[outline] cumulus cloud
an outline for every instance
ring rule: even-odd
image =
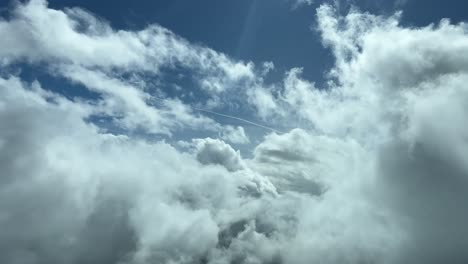
[[[300,69],[293,69],[287,73],[283,85],[278,85],[275,92],[270,92],[270,98],[275,98],[276,108],[268,113],[279,120],[286,113],[297,115],[315,131],[333,138],[350,140],[358,147],[345,153],[367,153],[362,160],[335,166],[349,169],[337,175],[349,175],[351,164],[357,164],[362,191],[368,193],[376,202],[367,205],[388,209],[386,219],[396,225],[395,234],[399,234],[393,241],[394,251],[385,253],[382,259],[374,262],[402,263],[413,262],[435,263],[443,261],[462,263],[467,258],[460,249],[468,244],[463,235],[455,235],[463,225],[457,221],[466,221],[465,212],[459,208],[459,199],[465,199],[467,170],[464,164],[467,133],[460,118],[466,118],[468,109],[465,103],[467,91],[462,84],[467,76],[465,55],[467,48],[466,23],[454,25],[447,20],[421,28],[405,28],[399,25],[399,13],[389,17],[378,16],[352,11],[344,17],[338,15],[332,6],[323,5],[317,11],[317,18],[324,45],[332,50],[336,58],[336,65],[329,73],[331,80],[326,89],[318,89],[314,83],[302,78]],[[276,144],[265,145],[266,141],[257,147],[257,160],[274,163],[277,156],[286,156],[286,160],[281,159],[281,168],[287,168],[287,160],[295,160],[299,157],[315,157],[312,153],[296,155],[295,144],[289,144],[290,152],[276,152]],[[323,164],[323,160],[307,163],[307,172],[311,171],[315,164]],[[287,177],[281,176],[282,185],[294,186]],[[335,184],[324,184],[330,187],[324,195],[337,188]],[[338,262],[353,262],[350,256]],[[337,151],[347,149],[340,146],[330,148]],[[252,101],[261,110],[263,105]],[[327,150],[318,152],[326,157]],[[275,153],[265,158],[263,153]],[[368,165],[375,168],[364,169]],[[333,168],[325,171],[332,173]],[[333,161],[340,161],[336,156]]]
[[[59,95],[51,95],[56,102],[50,103],[38,86],[32,91],[15,78],[1,79],[0,99],[2,127],[1,134],[1,155],[2,179],[0,191],[2,214],[0,220],[3,226],[1,243],[2,261],[6,263],[73,263],[77,262],[98,263],[109,261],[113,263],[126,260],[137,263],[177,261],[183,263],[193,263],[206,256],[218,243],[219,223],[229,224],[236,211],[240,209],[242,200],[250,198],[238,194],[245,188],[258,187],[258,192],[263,193],[260,184],[252,180],[250,175],[238,174],[235,178],[223,167],[207,167],[198,162],[196,158],[179,152],[169,145],[161,142],[153,144],[121,136],[100,133],[97,128],[83,120],[83,109]],[[198,160],[212,162],[209,155],[215,152],[226,151],[227,162],[220,164],[240,169],[240,155],[229,160],[232,149],[226,144],[221,148],[207,149]]]
[[[231,171],[239,170],[243,168],[242,159],[240,155],[239,151],[235,151],[231,146],[220,140],[208,138],[202,139],[195,140],[197,151],[196,156],[198,161],[204,164],[215,164],[220,165]]]
[[[250,142],[249,138],[246,134],[244,128],[240,126],[236,127],[230,126],[225,126],[224,131],[222,131],[222,133],[221,138],[234,144],[246,144]]]
[[[317,8],[318,29],[325,47],[332,50],[337,63],[329,72],[326,87],[317,87],[313,81],[304,78],[300,68],[289,69],[280,83],[266,83],[263,78],[272,64],[257,69],[252,63],[237,62],[218,52],[192,44],[156,24],[137,32],[116,30],[93,15],[80,9],[52,10],[45,1],[34,0],[14,7],[11,18],[0,21],[0,34],[9,38],[0,43],[1,76],[0,82],[0,261],[7,264],[78,263],[181,263],[466,263],[467,235],[464,227],[468,217],[464,204],[468,197],[468,130],[464,124],[468,113],[468,40],[466,23],[452,24],[447,20],[422,28],[405,28],[399,24],[399,14],[387,17],[353,11],[342,17],[329,4]],[[182,97],[165,95],[150,81],[175,64],[193,71],[200,92],[208,91],[220,98],[244,97],[256,117],[269,121],[273,125],[302,125],[285,133],[272,132],[258,142],[251,141],[242,127],[224,126],[194,111]],[[46,65],[48,74],[62,77],[98,95],[94,97],[69,97],[37,81],[27,82],[9,69],[20,63]],[[162,140],[137,136],[139,130],[170,135],[176,130],[218,131],[218,138],[207,137],[176,142],[169,137]],[[125,132],[116,135],[91,120],[96,115],[108,118]],[[248,159],[226,142],[237,144],[252,143],[253,155]],[[249,84],[242,89],[229,89]]]
[[[32,0],[24,4],[17,3],[9,19],[0,21],[0,34],[9,37],[1,44],[0,59],[3,66],[26,62],[35,65],[46,66],[51,74],[60,76],[82,85],[87,89],[102,95],[96,105],[102,106],[106,109],[96,109],[97,112],[107,111],[118,117],[113,119],[116,124],[127,129],[143,129],[151,133],[171,134],[175,130],[185,127],[206,128],[213,131],[219,128],[213,121],[193,113],[190,106],[183,106],[181,101],[173,101],[169,106],[159,103],[165,99],[157,95],[160,89],[153,83],[160,72],[177,67],[181,67],[191,71],[199,88],[213,94],[221,92],[233,87],[254,81],[255,75],[253,63],[235,62],[226,56],[211,49],[191,44],[161,26],[153,25],[139,31],[114,30],[106,22],[79,8],[69,8],[62,11],[49,8],[45,0]],[[135,76],[136,82],[128,78],[120,78],[124,75]],[[206,103],[213,101],[210,96]],[[155,77],[148,80],[148,76]]]

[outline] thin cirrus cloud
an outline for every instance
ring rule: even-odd
[[[464,124],[468,111],[468,40],[466,23],[452,24],[447,20],[422,28],[406,28],[399,25],[399,15],[384,17],[353,11],[342,17],[330,5],[321,5],[316,12],[317,26],[324,45],[334,53],[335,65],[330,71],[327,87],[316,88],[313,82],[302,77],[300,68],[290,69],[279,83],[266,83],[264,67],[248,62],[239,62],[211,49],[192,44],[160,26],[152,25],[140,31],[124,31],[113,29],[105,22],[78,8],[55,10],[48,7],[46,2],[36,0],[14,6],[11,17],[0,21],[0,35],[9,37],[0,43],[1,72],[0,85],[0,257],[1,263],[132,263],[466,263],[468,235],[464,227],[468,217],[464,204],[468,197],[468,130]],[[221,109],[229,98],[243,98],[250,115],[274,126],[301,126],[283,133],[271,132],[258,142],[251,139],[242,126],[224,125],[193,108],[208,107],[207,100],[214,100]],[[206,94],[196,103],[185,101],[182,96],[167,96],[151,81],[175,66],[189,69],[198,82],[192,89]],[[98,94],[94,97],[69,97],[39,81],[28,82],[11,69],[21,64],[45,68],[46,72]],[[201,133],[216,131],[219,137],[193,137],[186,141],[171,140],[171,134],[190,128]],[[115,134],[89,120],[94,115],[105,116],[126,132]],[[168,136],[163,140],[151,140],[131,133],[139,129]],[[228,143],[250,145],[254,156],[246,158]]]

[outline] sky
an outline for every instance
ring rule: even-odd
[[[468,263],[468,220],[468,128],[464,125],[468,116],[468,27],[467,2],[459,0],[330,0],[148,1],[31,0],[27,1],[0,1],[0,230],[0,263],[13,264],[257,264]]]

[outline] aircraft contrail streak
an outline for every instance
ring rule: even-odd
[[[233,116],[220,113],[208,110],[201,109],[197,108],[192,108],[195,110],[212,114],[220,116],[237,120],[250,124],[255,126],[269,130],[280,134],[282,134],[284,133],[273,128],[256,123],[245,119]]]

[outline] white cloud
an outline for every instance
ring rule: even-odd
[[[125,255],[128,259],[163,262],[176,261],[189,263],[201,258],[217,244],[219,210],[223,209],[228,216],[241,206],[240,201],[245,199],[237,195],[237,188],[251,188],[259,184],[248,175],[239,174],[235,177],[222,168],[202,166],[191,155],[180,153],[166,143],[150,143],[125,137],[102,134],[93,126],[83,121],[84,116],[80,106],[56,95],[58,103],[49,102],[41,94],[42,90],[29,90],[16,79],[0,79],[0,103],[2,109],[0,117],[3,128],[0,133],[2,141],[0,152],[0,164],[3,175],[0,186],[1,207],[0,223],[6,228],[1,231],[0,249],[3,261],[10,263],[22,261],[41,264],[46,257],[51,263],[82,261],[100,262],[105,261],[115,262]],[[238,152],[232,162],[223,164],[240,167],[241,161]],[[233,151],[228,145],[224,145],[224,150]]]
[[[246,134],[244,128],[240,126],[236,127],[230,126],[225,126],[223,131],[222,132],[221,138],[226,141],[230,142],[234,144],[246,144],[250,142],[249,138]]]
[[[317,10],[318,25],[324,44],[331,49],[336,59],[327,87],[319,87],[302,77],[300,68],[289,69],[282,83],[265,84],[262,77],[271,65],[258,72],[251,63],[235,62],[221,53],[191,44],[159,26],[151,26],[141,31],[116,31],[90,14],[78,9],[60,11],[47,8],[45,2],[36,0],[24,5],[19,3],[11,20],[0,22],[0,32],[9,38],[0,44],[0,58],[4,65],[16,61],[51,64],[49,71],[86,87],[100,96],[93,100],[69,99],[41,87],[39,82],[27,83],[5,71],[0,78],[0,258],[2,263],[305,263],[464,263],[466,259],[468,212],[463,205],[468,198],[468,130],[464,124],[468,113],[468,41],[466,24],[453,25],[446,21],[423,28],[406,28],[399,25],[398,16],[384,17],[353,11],[344,17],[338,16],[331,6],[324,5]],[[158,71],[175,64],[190,68],[200,83],[210,80],[219,85],[216,91],[218,106],[228,95],[247,96],[257,115],[276,125],[302,123],[302,128],[283,133],[271,133],[256,145],[251,159],[244,158],[229,144],[219,139],[208,138],[176,143],[109,134],[87,120],[91,115],[101,114],[116,120],[120,126],[129,130],[141,128],[154,133],[170,133],[180,127],[217,131],[222,139],[238,144],[250,141],[242,127],[224,126],[195,113],[178,97],[170,98],[151,91],[159,89],[141,77],[148,70]],[[243,89],[226,89],[243,82],[252,84]],[[135,73],[132,79],[123,78],[122,73]]]
[[[211,164],[220,165],[231,171],[241,170],[244,166],[239,152],[234,150],[231,146],[220,140],[208,138],[204,139],[199,139],[195,140],[197,151],[196,156],[198,161],[204,164]]]
[[[292,69],[287,75],[279,96],[274,97],[276,106],[270,114],[277,112],[288,113],[283,120],[284,114],[276,114],[276,119],[286,123],[293,116],[300,116],[302,122],[310,123],[316,132],[344,140],[353,139],[358,148],[346,150],[345,153],[367,153],[361,161],[347,162],[325,170],[325,175],[337,168],[347,168],[336,175],[348,176],[352,170],[351,164],[358,166],[358,177],[355,187],[348,178],[342,185],[333,185],[324,195],[334,193],[333,189],[338,190],[336,199],[345,199],[351,194],[343,189],[351,190],[357,186],[364,192],[369,192],[373,198],[363,197],[364,201],[374,199],[378,202],[365,205],[390,209],[390,214],[385,217],[395,225],[374,226],[370,229],[381,230],[375,235],[393,249],[380,256],[390,263],[423,262],[435,263],[449,259],[456,262],[467,257],[458,249],[468,245],[468,240],[451,236],[459,231],[468,214],[458,206],[460,199],[466,199],[468,169],[461,160],[466,159],[466,139],[468,131],[464,128],[462,118],[468,117],[468,109],[465,102],[468,91],[463,85],[468,75],[466,55],[468,40],[465,23],[454,25],[445,20],[436,25],[419,28],[405,28],[399,25],[399,14],[389,17],[376,16],[353,11],[345,17],[338,16],[330,5],[318,8],[318,24],[325,45],[331,48],[336,58],[336,65],[329,73],[335,80],[325,89],[319,89],[312,83],[302,78],[298,69]],[[299,165],[289,167],[286,159],[275,160],[277,155],[262,156],[269,151],[291,157],[298,153],[293,146],[299,143],[287,143],[288,149],[279,151],[275,144],[269,143],[269,139],[257,147],[257,159],[265,160],[266,165],[259,168],[265,175],[279,175],[272,179],[277,187],[292,186],[296,179],[293,174],[304,175]],[[327,263],[362,261],[363,255],[347,255],[343,260],[337,252],[350,249],[333,247],[334,257],[323,261]],[[310,162],[304,169],[315,176],[323,173],[316,173],[312,164],[324,164],[320,162]],[[386,228],[394,229],[396,237],[385,237]],[[362,253],[372,253],[378,259],[378,250],[367,248]],[[334,207],[330,200],[323,198],[323,203],[329,208]],[[281,169],[279,173],[270,163],[281,163]],[[310,259],[306,253],[293,251],[297,256],[307,256],[302,260]],[[442,237],[446,246],[441,247],[431,241],[440,241]],[[318,157],[327,158],[327,151],[321,150]],[[305,146],[311,135],[299,141]],[[372,221],[365,226],[376,224],[366,216],[362,221]],[[300,157],[315,157],[312,152]],[[337,151],[347,148],[332,146]],[[338,162],[340,155],[330,159]],[[365,186],[372,186],[372,190],[365,190]],[[370,232],[365,240],[372,237]],[[350,199],[355,200],[355,192]],[[305,246],[305,251],[313,246]],[[315,246],[328,244],[322,242]],[[361,166],[370,166],[368,170]],[[449,221],[450,228],[445,227]]]
[[[155,97],[155,85],[140,77],[138,83],[132,83],[119,77],[124,74],[149,75],[157,78],[162,70],[178,66],[186,68],[191,71],[201,88],[213,94],[213,98],[209,97],[206,103],[213,102],[215,95],[237,85],[254,81],[255,77],[254,67],[252,63],[235,62],[226,56],[207,48],[191,44],[166,29],[154,24],[140,31],[113,30],[106,22],[79,8],[70,8],[63,11],[49,8],[44,0],[32,0],[25,4],[17,4],[10,19],[0,21],[0,34],[8,37],[0,46],[0,58],[3,65],[8,65],[15,62],[28,62],[34,65],[46,65],[52,74],[65,77],[84,86],[88,89],[103,96],[96,104],[105,106],[107,114],[116,116],[117,123],[127,129],[142,128],[151,133],[171,134],[174,130],[183,127],[207,128],[213,130],[215,121],[193,114],[188,105],[183,105],[182,101]]]
[[[256,107],[257,112],[259,116],[263,119],[270,117],[280,110],[277,104],[275,97],[274,97],[272,89],[269,89],[259,86],[253,87],[247,91],[247,94],[249,103]]]
[[[342,181],[342,177],[356,177],[352,175],[358,172],[358,168],[354,167],[363,162],[365,155],[365,151],[360,148],[359,144],[350,140],[346,141],[336,138],[311,134],[301,129],[295,129],[284,135],[271,134],[267,136],[264,141],[255,148],[254,157],[250,164],[255,170],[271,177],[277,187],[283,186],[283,190],[305,191],[310,192],[314,195],[320,195],[322,190],[329,186],[333,186]],[[281,170],[277,170],[277,166],[281,166]],[[359,168],[359,170],[364,170],[364,168]]]
[[[137,69],[152,71],[158,71],[160,67],[167,67],[177,64],[198,69],[202,74],[205,72],[216,73],[221,80],[234,81],[244,78],[253,78],[253,63],[234,62],[224,55],[207,48],[191,44],[161,26],[153,25],[136,32],[120,30],[113,30],[106,22],[99,19],[79,8],[69,8],[62,11],[48,8],[46,0],[32,0],[25,4],[18,4],[10,20],[1,21],[0,28],[2,35],[8,34],[9,38],[2,44],[4,48],[0,54],[4,62],[9,62],[20,59],[25,59],[29,61],[44,61],[57,60],[62,63],[78,65],[85,67],[100,67],[107,68],[114,67],[128,71]]]

